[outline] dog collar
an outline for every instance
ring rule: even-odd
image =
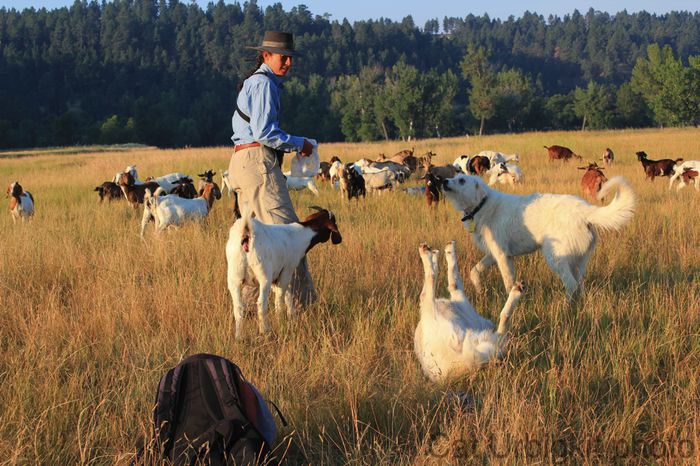
[[[465,213],[464,217],[462,217],[461,221],[463,222],[469,220],[473,220],[474,216],[478,213],[485,203],[488,197],[489,196],[484,196],[480,202],[475,209],[473,209],[470,213],[464,212]]]

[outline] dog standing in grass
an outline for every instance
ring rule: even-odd
[[[597,241],[597,230],[618,230],[632,218],[635,205],[635,198],[631,188],[622,177],[615,177],[605,183],[598,194],[599,201],[614,191],[615,196],[611,203],[602,207],[594,206],[575,196],[537,193],[524,196],[504,193],[492,189],[479,177],[462,175],[443,181],[443,191],[445,196],[462,216],[462,221],[469,230],[476,245],[485,255],[470,272],[470,279],[478,291],[481,287],[480,274],[496,263],[500,270],[505,288],[509,292],[515,281],[513,257],[528,254],[541,249],[548,265],[559,277],[565,286],[567,297],[571,300],[576,290],[580,287],[588,261]]]

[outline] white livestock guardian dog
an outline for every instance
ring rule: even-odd
[[[500,356],[507,342],[507,335],[510,328],[511,315],[525,288],[522,282],[515,283],[499,316],[498,328],[494,328],[493,323],[478,314],[465,295],[456,259],[455,245],[453,240],[445,248],[445,252],[450,299],[436,299],[435,294],[435,279],[437,272],[439,250],[432,251],[424,242],[420,246],[419,251],[424,269],[424,283],[420,298],[420,319],[414,334],[414,351],[425,374],[434,382],[439,383],[453,379],[475,370]]]
[[[548,266],[562,279],[569,301],[582,281],[589,258],[596,244],[597,236],[596,229],[609,230],[618,230],[632,218],[635,205],[635,197],[627,182],[621,177],[612,178],[603,185],[598,195],[599,201],[615,190],[615,196],[611,203],[605,206],[592,206],[577,196],[535,193],[525,196],[502,193],[491,188],[479,177],[462,175],[443,181],[443,190],[446,197],[463,216],[462,220],[470,232],[477,246],[486,255],[471,270],[470,279],[478,291],[481,287],[480,274],[497,263],[507,292],[514,284],[513,257],[528,254],[541,248]]]

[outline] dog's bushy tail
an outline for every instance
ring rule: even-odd
[[[633,216],[636,203],[634,193],[626,180],[620,175],[609,180],[603,184],[597,198],[601,200],[615,190],[615,196],[610,204],[600,207],[595,208],[587,218],[590,223],[598,228],[605,230],[618,230],[628,222]]]

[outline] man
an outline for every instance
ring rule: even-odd
[[[289,135],[279,127],[281,79],[288,73],[295,55],[292,33],[267,31],[260,47],[247,47],[259,51],[256,70],[245,80],[236,101],[236,109],[232,118],[234,150],[228,170],[231,187],[236,190],[240,204],[251,210],[258,219],[266,223],[285,224],[299,221],[295,213],[281,168],[283,153],[294,150],[300,151],[303,156],[309,156],[314,148],[307,138]],[[305,257],[297,268],[291,284],[293,296],[302,307],[317,300]],[[257,287],[246,293],[249,300]]]

